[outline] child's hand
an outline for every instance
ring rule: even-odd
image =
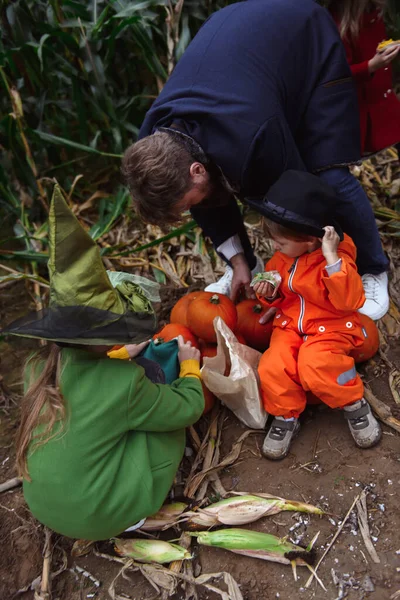
[[[197,360],[200,364],[200,351],[196,348],[192,346],[190,341],[186,343],[180,334],[178,337],[178,356],[179,364],[186,360]]]
[[[322,245],[321,249],[324,256],[329,266],[337,262],[339,258],[337,251],[340,241],[339,236],[333,226],[324,227],[325,234],[321,241],[322,241]]]
[[[125,347],[131,359],[134,358],[139,355],[144,348],[150,343],[150,339],[139,344],[131,344],[125,345]]]
[[[268,282],[258,282],[254,284],[253,288],[256,294],[263,297],[268,298],[272,298],[274,295],[275,291],[275,287],[272,283]]]
[[[369,60],[368,65],[370,74],[374,73],[378,70],[387,66],[394,60],[399,53],[400,49],[400,45],[395,46],[390,46],[381,52],[377,52],[373,58]]]

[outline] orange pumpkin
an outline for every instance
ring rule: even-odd
[[[207,292],[203,292],[189,304],[187,312],[187,319],[188,327],[198,336],[210,343],[216,343],[216,337],[213,324],[214,317],[220,316],[228,327],[234,332],[237,322],[237,313],[235,305],[228,297],[221,294]]]
[[[263,308],[257,300],[253,299],[245,299],[236,306],[238,317],[237,328],[237,332],[243,336],[248,345],[262,352],[266,350],[268,347],[272,332],[272,320],[265,324],[260,324],[259,321]]]
[[[353,350],[350,354],[357,363],[366,361],[373,357],[377,353],[379,346],[379,331],[374,321],[367,316],[359,313],[359,318],[360,316],[362,326],[366,333],[366,337],[363,345]]]
[[[238,342],[242,344],[247,345],[247,343],[244,337],[240,332],[236,330],[235,333],[235,337],[237,338]]]
[[[212,357],[216,356],[217,352],[217,345],[215,344],[209,344],[203,340],[199,340],[199,346],[201,354],[201,358],[206,357]]]
[[[205,406],[204,410],[203,415],[208,413],[213,407],[215,403],[216,399],[215,395],[207,388],[203,382],[201,382],[202,384],[203,392],[205,400]]]
[[[185,342],[191,342],[194,347],[198,348],[198,340],[188,328],[183,325],[178,324],[174,323],[174,324],[171,323],[164,326],[159,333],[155,334],[152,339],[159,343],[164,343],[176,338],[180,335],[182,336]]]
[[[173,308],[170,315],[170,323],[176,323],[181,324],[187,327],[187,312],[189,304],[200,294],[204,292],[198,291],[193,292],[189,293],[184,296],[180,298]]]

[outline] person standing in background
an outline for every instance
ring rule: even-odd
[[[400,102],[393,88],[393,75],[392,64],[400,52],[400,41],[389,44],[381,49],[377,49],[380,43],[387,39],[387,34],[383,16],[387,4],[386,0],[332,0],[329,5],[330,10],[339,30],[346,52],[347,58],[357,89],[360,116],[361,144],[363,154],[371,154],[390,146],[395,145],[400,155]]]
[[[364,284],[366,301],[360,311],[374,319],[382,318],[389,306],[387,267],[388,261],[383,251],[372,208],[363,188],[349,170],[349,165],[359,162],[361,154],[356,92],[339,34],[328,12],[312,0],[249,0],[230,5],[214,13],[202,27],[183,54],[162,91],[149,110],[139,132],[139,140],[125,151],[122,170],[138,213],[147,222],[163,225],[179,221],[181,214],[188,209],[228,264],[225,275],[206,289],[236,298],[240,288],[250,292],[250,282],[254,273],[262,270],[253,251],[236,201],[236,197],[259,210],[266,193],[285,171],[292,169],[313,172],[336,191],[335,217],[357,246],[357,265]]]

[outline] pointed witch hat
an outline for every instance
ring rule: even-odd
[[[92,345],[136,343],[149,339],[156,329],[156,320],[151,303],[139,285],[126,280],[114,289],[103,264],[98,246],[83,228],[66,203],[58,185],[54,189],[49,215],[49,252],[50,298],[48,308],[26,315],[7,326],[2,332],[19,336],[46,339],[59,342]]]

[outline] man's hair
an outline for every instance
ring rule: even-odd
[[[190,165],[195,161],[190,153],[174,137],[166,132],[157,132],[136,142],[127,149],[122,160],[122,171],[125,182],[131,193],[137,212],[144,221],[152,224],[161,225],[175,223],[181,220],[180,212],[175,206],[191,188]]]
[[[268,237],[268,238],[272,239],[275,237],[280,237],[300,242],[305,241],[309,241],[313,236],[293,230],[281,224],[272,221],[264,217],[263,221],[263,225],[264,231]]]

